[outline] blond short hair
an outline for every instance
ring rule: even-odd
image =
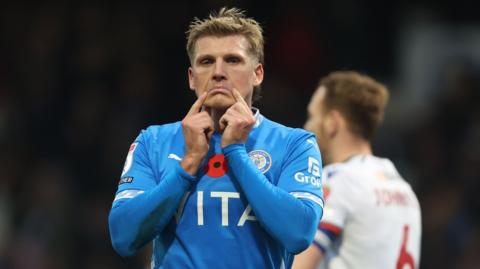
[[[384,85],[370,77],[353,71],[339,71],[331,73],[320,81],[319,86],[325,87],[326,91],[324,102],[326,111],[334,109],[338,110],[346,119],[350,130],[355,134],[368,140],[372,139],[378,126],[383,122],[384,116],[384,111],[389,99],[389,93],[387,89]]]
[[[216,36],[221,37],[233,35],[241,35],[245,37],[250,44],[249,53],[262,64],[264,63],[264,47],[263,30],[258,22],[251,18],[247,18],[244,11],[237,8],[230,8],[222,7],[217,14],[217,12],[213,12],[205,19],[194,18],[189,27],[189,30],[186,32],[187,36],[187,52],[191,63],[193,63],[195,52],[195,44],[199,38],[207,36]]]

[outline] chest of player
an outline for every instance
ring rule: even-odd
[[[246,150],[252,162],[266,177],[269,181],[276,185],[281,171],[281,160],[283,160],[285,152],[275,144],[270,142],[266,139],[259,139],[258,137],[252,136],[245,145]],[[218,182],[220,186],[225,187],[232,179],[228,162],[224,157],[221,147],[221,135],[216,133],[211,137],[210,148],[207,156],[200,165],[197,174],[198,179],[208,178],[205,181],[212,183]],[[166,173],[177,162],[181,162],[185,153],[184,139],[182,135],[177,135],[172,139],[170,143],[157,143],[151,157],[154,161],[156,165],[154,165],[155,169],[156,178],[160,179],[162,174]]]
[[[183,198],[177,211],[175,216],[178,224],[187,223],[189,225],[227,227],[242,227],[246,225],[250,222],[256,222],[256,218],[244,194],[246,190],[242,190],[236,181],[229,165],[223,154],[217,151],[208,156],[202,165],[200,170],[197,175],[198,181],[193,185],[191,189]],[[257,151],[253,151],[254,154],[250,154],[251,161],[261,170],[264,167],[271,165],[271,156],[267,161],[266,157],[257,156]],[[275,178],[274,173],[269,173],[267,169],[265,175],[270,182],[275,182]]]
[[[242,227],[246,225],[250,222],[256,222],[256,218],[244,194],[244,192],[237,183],[229,165],[222,152],[220,142],[221,137],[213,136],[210,146],[210,152],[200,166],[197,176],[197,181],[183,198],[177,211],[175,217],[177,224],[183,224],[202,226],[210,225],[220,227]],[[257,140],[247,142],[246,149],[251,161],[265,176],[269,181],[276,185],[278,180],[281,163],[277,159],[275,154],[266,146]],[[159,168],[167,169],[183,159],[184,151],[182,143],[172,143],[168,150],[167,158],[160,159]]]
[[[205,174],[194,187],[188,192],[184,196],[175,215],[175,219],[178,225],[185,224],[190,227],[194,226],[225,227],[243,227],[249,221],[256,221],[256,218],[242,191],[236,188],[235,184],[231,180],[228,175],[213,179]]]

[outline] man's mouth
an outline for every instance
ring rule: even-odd
[[[208,90],[208,93],[211,94],[216,93],[220,93],[231,94],[231,90],[225,87],[221,86],[217,86],[215,87],[214,87]]]

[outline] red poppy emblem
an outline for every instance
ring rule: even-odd
[[[216,154],[211,157],[208,161],[208,163],[205,167],[205,173],[209,176],[215,178],[221,177],[222,176],[228,171],[228,167],[227,160],[226,161],[223,154]]]

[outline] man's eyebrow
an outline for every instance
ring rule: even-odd
[[[202,54],[204,55],[199,55],[197,58],[197,60],[206,59],[204,58],[209,58],[214,57],[212,55],[208,54]]]
[[[240,53],[230,52],[232,53],[228,53],[223,56],[226,57],[242,57],[243,59],[243,55],[239,54]]]

